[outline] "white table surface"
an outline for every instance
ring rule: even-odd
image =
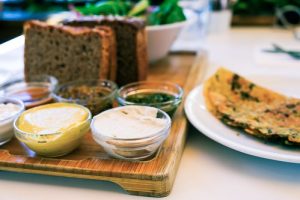
[[[265,200],[300,199],[300,165],[268,160],[247,155],[237,152],[221,145],[209,139],[191,127],[189,133],[187,142],[171,194],[166,199],[240,199],[246,200],[261,199]],[[293,39],[292,33],[287,31],[264,28],[237,28],[225,33],[210,35],[204,41],[202,48],[208,50],[210,59],[206,73],[206,77],[212,74],[220,64],[245,75],[250,75],[254,73],[268,73],[279,77],[284,74],[288,73],[300,78],[300,64],[295,61],[293,65],[280,66],[280,59],[272,63],[261,63],[256,59],[257,49],[261,45],[276,42],[283,45],[297,45],[300,49],[300,42]],[[118,186],[108,182],[86,180],[58,177],[25,174],[0,171],[0,200],[22,199],[27,200],[70,199],[74,200],[81,199],[151,199],[149,198],[128,195]],[[10,70],[16,72],[22,70],[22,48],[12,48],[22,44],[22,37],[12,46],[0,46],[0,70]],[[4,49],[11,49],[6,53]],[[282,58],[286,63],[286,58]]]

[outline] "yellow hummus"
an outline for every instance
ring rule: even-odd
[[[52,157],[66,154],[74,149],[78,146],[83,135],[89,130],[89,126],[91,115],[88,109],[80,105],[67,103],[53,103],[50,104],[39,106],[28,110],[22,113],[16,122],[16,127],[19,129],[15,131],[18,139],[25,143],[27,146],[38,154]]]

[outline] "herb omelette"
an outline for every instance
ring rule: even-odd
[[[290,98],[257,85],[235,73],[232,72],[224,68],[220,68],[214,75],[205,82],[204,87],[204,96],[207,107],[210,112],[224,123],[230,126],[242,129],[247,133],[263,139],[279,142],[283,142],[285,144],[296,144],[300,145],[300,99]]]

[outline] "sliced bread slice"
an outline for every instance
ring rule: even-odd
[[[25,39],[24,63],[25,65],[25,77],[28,81],[32,75],[48,74],[56,77],[60,83],[63,83],[80,79],[105,79],[109,78],[109,68],[112,63],[111,54],[111,43],[113,36],[113,32],[107,28],[99,27],[91,29],[91,28],[47,25],[47,23],[39,21],[30,21],[25,23],[24,27]]]
[[[147,48],[145,25],[144,21],[137,18],[115,17],[108,17],[100,16],[98,17],[82,17],[78,19],[74,20],[64,21],[63,24],[76,27],[93,27],[101,25],[109,26],[114,30],[116,35],[117,53],[117,77],[116,82],[121,86],[133,82],[138,81],[145,80],[147,76],[148,65]]]

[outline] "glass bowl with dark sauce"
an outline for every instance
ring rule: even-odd
[[[136,82],[128,84],[120,88],[117,93],[117,101],[120,106],[131,105],[141,105],[155,107],[160,109],[168,113],[172,117],[177,109],[182,100],[183,93],[183,89],[177,84],[169,82],[147,81],[139,81],[141,82]]]
[[[114,82],[107,80],[79,80],[59,85],[55,90],[53,94],[53,97],[56,102],[61,102],[76,103],[82,105],[86,107],[90,110],[93,115],[95,115],[107,109],[112,108],[115,95],[117,91],[117,86]]]

